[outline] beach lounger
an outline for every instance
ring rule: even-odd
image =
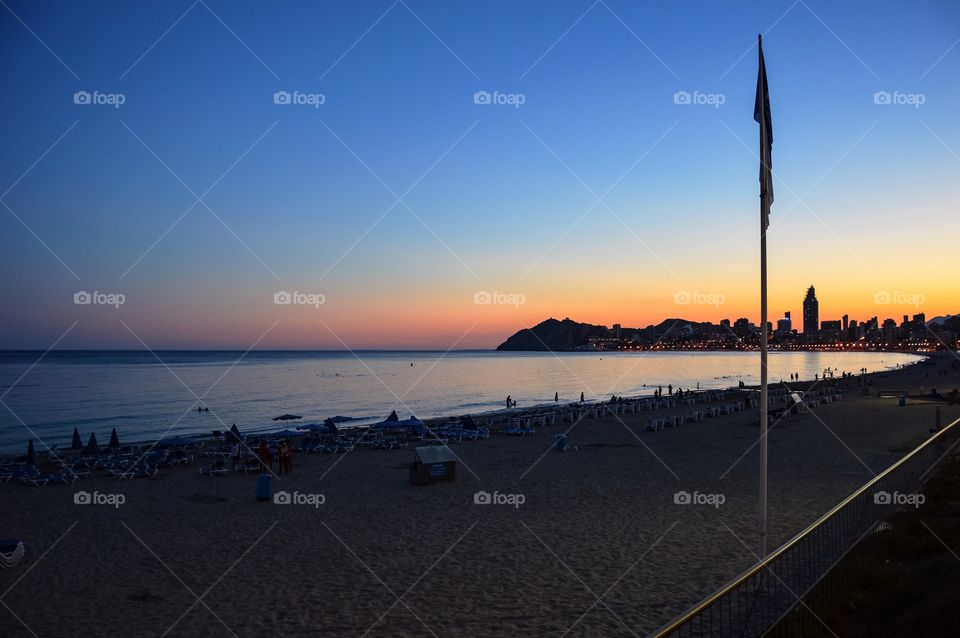
[[[123,470],[115,470],[110,473],[120,480],[131,480],[135,478],[156,478],[159,473],[159,468],[141,463]]]
[[[58,475],[52,475],[41,472],[34,465],[18,464],[12,471],[5,480],[8,482],[17,482],[28,485],[38,486],[42,486],[46,485],[52,481],[58,481],[62,478]]]
[[[240,462],[237,467],[237,471],[241,473],[260,472],[263,467],[258,457],[248,457]]]
[[[44,484],[54,483],[73,484],[79,480],[79,476],[75,473],[69,470],[66,470],[53,474],[42,475],[46,482]]]
[[[214,476],[225,475],[230,471],[226,466],[224,461],[218,460],[212,466],[205,467],[200,470],[201,475],[206,475],[212,477]]]
[[[0,540],[0,569],[10,569],[16,566],[21,560],[25,554],[25,550],[23,542],[17,539]]]
[[[43,474],[39,474],[25,475],[20,478],[20,482],[25,484],[29,484],[35,486],[43,486],[47,485],[50,481],[49,477]]]
[[[304,453],[312,453],[320,443],[320,439],[308,439],[310,438],[304,440],[300,446],[296,450],[297,452]]]

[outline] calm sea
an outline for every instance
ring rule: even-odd
[[[78,427],[85,440],[91,431],[104,443],[115,426],[124,442],[151,440],[164,436],[206,433],[236,424],[243,432],[283,428],[286,424],[271,419],[287,412],[305,417],[289,423],[309,423],[339,414],[368,422],[381,418],[395,408],[403,419],[411,414],[422,418],[499,409],[510,394],[520,407],[552,401],[556,392],[562,401],[578,400],[582,391],[588,400],[650,393],[655,386],[715,388],[758,383],[757,353],[593,353],[401,352],[279,352],[168,351],[156,353],[162,361],[147,352],[89,351],[51,352],[41,359],[43,352],[0,352],[0,396],[9,409],[0,408],[0,452],[22,451],[31,435],[49,445],[68,446],[73,427]],[[880,370],[918,361],[918,356],[890,353],[770,353],[771,381],[797,373],[809,380],[827,368],[839,371]],[[198,396],[210,411],[197,413]]]

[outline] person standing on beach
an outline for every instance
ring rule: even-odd
[[[286,465],[286,441],[282,441],[279,445],[277,449],[277,467],[278,475],[282,475],[285,473]]]
[[[668,395],[671,396],[672,396],[673,392],[673,389],[672,384],[669,384],[668,387]]]
[[[509,394],[506,398],[506,408],[509,409],[512,407],[512,402],[511,397]]]
[[[581,392],[580,401],[581,404],[584,403],[585,397],[583,392]]]
[[[231,449],[230,455],[232,460],[232,470],[235,472],[239,463],[240,457],[240,446],[239,441],[235,441]]]
[[[280,471],[280,474],[288,474],[292,472],[292,448],[288,440],[284,440],[281,445],[278,452],[278,467]]]
[[[558,392],[555,392],[555,402],[558,402],[559,398]]]
[[[258,448],[257,455],[261,463],[262,469],[261,467],[262,473],[268,473],[272,466],[272,455],[268,447],[265,439],[261,439]]]

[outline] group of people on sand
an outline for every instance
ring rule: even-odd
[[[509,395],[505,398],[505,404],[507,409],[513,408],[517,406],[517,402]],[[659,386],[654,392],[654,398],[658,399],[663,396],[663,386]],[[625,397],[613,395],[611,399],[611,403],[622,402]],[[671,383],[667,385],[668,396],[674,396],[674,389]],[[676,397],[683,398],[684,392],[681,388],[677,388]],[[585,402],[585,395],[582,391],[579,400],[581,404]],[[554,402],[559,403],[559,393],[557,392],[554,397]],[[699,390],[699,382],[697,385]],[[688,394],[692,391],[688,390]]]
[[[292,473],[292,456],[293,450],[289,440],[284,440],[276,447],[276,452],[277,470],[279,475]],[[261,464],[264,474],[273,468],[274,455],[265,439],[261,439],[257,449],[256,454]],[[239,443],[234,445],[234,470],[239,460]]]
[[[654,398],[658,399],[663,397],[663,387],[659,386],[654,392]],[[681,388],[677,387],[676,397],[682,399],[685,392]],[[668,384],[668,396],[673,396],[674,394],[673,388],[672,384]],[[689,395],[690,390],[686,391]]]

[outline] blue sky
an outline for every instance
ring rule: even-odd
[[[0,347],[47,347],[77,320],[63,346],[135,347],[135,334],[155,347],[249,346],[275,320],[281,323],[262,344],[295,347],[449,346],[476,320],[460,346],[492,346],[514,330],[551,315],[640,326],[681,312],[668,304],[678,288],[724,292],[729,308],[683,310],[694,319],[746,314],[755,307],[756,125],[752,120],[758,31],[764,33],[774,115],[776,194],[771,235],[773,303],[798,308],[806,283],[816,283],[826,310],[871,316],[874,291],[889,289],[923,294],[930,313],[956,312],[957,287],[941,274],[958,266],[951,233],[920,234],[952,223],[957,209],[960,6],[952,2],[622,2],[292,2],[277,4],[190,0],[164,3],[9,2],[0,14],[2,144],[0,197],[1,294],[18,302],[0,309]],[[269,298],[281,288],[322,292],[328,300],[321,313],[279,315]],[[119,291],[128,299],[118,312],[73,305],[76,290]],[[470,303],[475,290],[522,292],[524,308],[478,309]],[[123,94],[121,107],[74,104],[76,91]],[[274,104],[276,91],[324,95],[322,106]],[[522,95],[523,106],[474,104],[477,91]],[[675,104],[677,91],[723,97],[721,106]],[[874,103],[877,91],[922,98],[923,105]],[[385,320],[399,323],[393,332],[376,327]],[[620,178],[599,206],[594,200]],[[384,213],[412,185],[401,204]]]

